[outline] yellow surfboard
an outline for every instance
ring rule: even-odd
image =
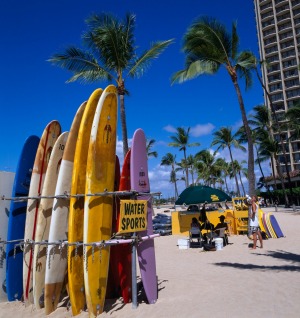
[[[270,232],[272,238],[277,238],[277,236],[271,224],[270,219],[270,213],[268,213],[266,219],[267,224],[269,232]]]
[[[118,102],[117,91],[115,86],[109,85],[102,94],[98,103],[93,122],[91,133],[88,153],[86,177],[86,194],[92,194],[107,191],[114,191],[114,186],[116,143],[117,107]],[[110,250],[108,246],[104,246],[85,246],[84,251],[84,275],[86,302],[90,317],[94,317],[103,312],[106,292],[106,287],[108,274]],[[84,206],[84,243],[88,244],[110,239],[111,237],[113,200],[113,196],[86,196]]]
[[[77,139],[74,160],[74,164],[72,178],[71,194],[73,195],[85,193],[86,174],[86,169],[89,146],[90,135],[94,116],[99,99],[103,91],[102,89],[96,89],[89,98],[81,122]],[[85,307],[84,279],[83,266],[83,246],[74,246],[70,245],[68,252],[68,275],[69,293],[72,311],[74,316],[79,314]],[[68,243],[83,242],[84,201],[84,197],[71,197],[70,202],[68,234]]]
[[[259,226],[262,232],[263,230],[266,234],[267,232],[263,224],[262,217],[263,219],[263,214],[264,212],[260,209],[259,208],[258,213]]]

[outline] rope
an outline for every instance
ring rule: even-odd
[[[138,196],[152,196],[150,197],[156,196],[160,194],[159,192],[147,193],[142,192],[138,192],[134,190],[129,190],[131,191],[115,191],[111,192],[107,191],[97,193],[89,194],[91,193],[85,194],[68,194],[66,191],[64,194],[51,196],[41,196],[43,195],[35,196],[29,196],[11,197],[7,197],[4,195],[1,196],[1,200],[20,201],[25,201],[31,199],[31,200],[50,199],[63,199],[78,198],[88,196],[98,196],[96,197],[105,196],[116,196],[120,197],[133,195]]]
[[[54,245],[63,247],[66,246],[90,246],[103,247],[112,245],[123,244],[127,244],[136,241],[140,242],[146,240],[155,238],[160,236],[160,234],[155,234],[151,235],[147,235],[142,237],[138,236],[132,236],[131,238],[121,237],[117,237],[113,239],[105,240],[97,242],[84,243],[82,242],[68,242],[67,240],[53,241],[55,242],[41,241],[27,240],[25,241],[21,239],[15,240],[11,240],[7,241],[1,240],[0,243],[2,245],[14,243],[20,243],[17,245],[46,245],[44,246]]]

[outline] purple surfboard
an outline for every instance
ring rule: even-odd
[[[130,175],[131,183],[131,189],[144,193],[150,193],[150,188],[148,174],[148,162],[146,146],[146,140],[144,132],[142,129],[137,129],[134,134],[132,143],[131,154],[131,171]],[[137,247],[138,258],[142,281],[147,299],[149,304],[154,304],[157,300],[157,285],[156,266],[154,242],[153,238],[140,243]],[[151,196],[146,194],[138,196],[138,200],[148,200],[147,221],[147,230],[139,232],[140,236],[153,235],[152,214]]]

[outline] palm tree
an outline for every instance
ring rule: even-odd
[[[284,182],[284,178],[281,172],[279,159],[278,158],[279,153],[280,149],[278,142],[268,136],[265,139],[261,141],[259,149],[259,153],[263,156],[274,156],[276,163],[277,170],[279,178],[280,178],[285,199],[285,205],[289,207],[289,200],[286,191]]]
[[[79,81],[83,83],[92,83],[98,81],[114,81],[118,89],[118,93],[120,97],[120,114],[122,130],[123,150],[124,158],[128,150],[127,129],[125,109],[124,96],[127,92],[125,86],[125,78],[130,77],[135,78],[143,75],[152,60],[158,57],[168,45],[169,46],[174,40],[160,41],[152,44],[150,48],[146,50],[139,56],[137,56],[134,32],[136,18],[135,15],[128,13],[123,21],[109,14],[104,13],[99,15],[95,14],[91,15],[86,21],[88,29],[82,36],[83,44],[87,46],[87,51],[73,46],[68,47],[63,53],[54,54],[49,61],[56,65],[71,71],[73,75],[67,82]]]
[[[248,157],[249,187],[250,195],[255,194],[254,154],[253,143],[250,129],[247,118],[243,99],[238,81],[238,77],[244,77],[246,81],[246,88],[251,87],[251,72],[247,68],[250,60],[251,54],[246,58],[241,58],[243,52],[238,53],[239,39],[235,22],[232,25],[232,29],[231,33],[226,30],[226,27],[215,19],[207,17],[201,17],[194,22],[187,31],[184,37],[183,49],[186,54],[186,66],[184,70],[179,71],[173,75],[172,82],[183,82],[203,74],[215,74],[223,65],[227,71],[234,86],[237,95],[243,123],[245,127],[248,143]]]
[[[247,177],[247,169],[243,167],[243,164],[247,163],[245,162],[247,161],[243,160],[240,162],[239,162],[236,160],[235,159],[233,163],[235,170],[235,172],[238,173],[241,186],[242,186],[243,194],[244,197],[246,194],[243,182],[242,183],[242,178],[241,173],[243,173],[245,177],[246,175]]]
[[[240,143],[240,142],[237,138],[237,134],[232,135],[232,128],[228,127],[221,127],[219,130],[213,133],[214,138],[211,144],[211,146],[218,145],[217,149],[216,150],[228,148],[230,156],[232,168],[232,170],[234,174],[237,190],[238,196],[240,196],[240,191],[237,178],[236,172],[233,161],[234,162],[232,154],[232,147],[239,149],[245,152],[246,150]]]
[[[203,180],[205,185],[211,185],[215,186],[215,184],[221,175],[221,170],[220,165],[217,164],[216,156],[215,153],[212,153],[208,150],[201,150],[201,151],[195,154],[196,164],[198,172],[198,179],[202,179]]]
[[[170,154],[172,153],[167,153],[166,155],[162,157],[161,164],[159,165],[166,166],[171,166],[170,181],[172,183],[174,183],[175,196],[175,200],[177,199],[178,195],[177,181],[176,172],[176,167],[175,169],[176,163],[176,155]]]
[[[231,175],[230,174],[230,164],[226,162],[224,158],[218,158],[216,161],[216,165],[221,172],[221,175],[224,180],[225,185],[226,189],[226,192],[229,193],[229,190],[227,182],[227,176]]]
[[[153,139],[149,139],[148,141],[147,139],[146,151],[147,149],[147,154],[148,158],[151,157],[157,158],[158,157],[158,153],[155,151],[151,151],[151,149],[153,146],[155,142],[155,140]]]
[[[170,137],[171,138],[173,142],[169,143],[169,146],[175,147],[179,147],[179,151],[183,151],[184,155],[184,163],[188,162],[187,161],[186,148],[189,147],[199,146],[201,144],[197,142],[193,143],[189,143],[190,133],[189,135],[190,130],[190,126],[186,131],[183,127],[178,127],[177,129],[176,127],[176,131],[175,135]],[[186,183],[186,187],[190,186],[189,185],[188,166],[189,165],[185,165]]]
[[[256,57],[252,54],[251,55],[247,52],[243,53],[243,58],[249,62],[247,66],[248,70],[254,70],[255,73],[267,97],[274,121],[274,125],[273,129],[275,129],[278,133],[281,148],[283,153],[284,159],[285,170],[286,170],[289,188],[291,197],[293,197],[292,185],[289,171],[288,166],[288,158],[285,143],[284,145],[285,138],[283,133],[282,135],[282,128],[286,126],[279,123],[278,115],[277,114],[270,94],[259,73],[258,69],[258,65],[267,65],[266,61],[263,61],[259,62]]]
[[[294,105],[293,107],[289,108],[287,112],[286,113],[287,124],[288,124],[290,130],[292,131],[290,139],[291,138],[300,139],[300,101],[297,101]]]
[[[189,155],[186,160],[186,164],[191,174],[192,180],[192,185],[195,185],[194,175],[196,171],[196,165],[195,167],[196,161],[196,160],[194,156],[193,155]]]
[[[273,139],[271,132],[272,128],[270,111],[268,109],[265,105],[258,105],[253,108],[254,113],[250,115],[248,122],[253,128],[251,131],[257,158],[256,158],[255,162],[259,167],[262,176],[262,180],[266,180],[265,179],[264,173],[262,169],[261,162],[266,161],[271,158],[265,155],[263,161],[258,151],[258,145],[260,141],[266,138],[266,135]],[[245,131],[244,126],[241,126],[237,133],[240,142],[245,143],[247,142],[247,137]],[[272,168],[274,179],[274,185],[276,190],[276,182],[274,170],[273,160],[270,160]],[[265,183],[268,192],[271,197],[269,185]]]

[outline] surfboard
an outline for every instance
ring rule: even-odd
[[[272,238],[277,238],[276,233],[275,233],[270,221],[270,213],[268,213],[266,217],[266,222],[268,229],[269,233],[270,233]]]
[[[120,285],[121,295],[123,299],[124,303],[130,303],[132,296],[132,249],[131,245],[127,244],[117,248],[118,254],[119,256],[117,261],[118,265],[118,272]],[[123,163],[120,181],[119,191],[127,191],[131,190],[130,173],[130,169],[131,151],[130,148],[124,159],[124,163]],[[118,227],[119,232],[119,223],[120,213],[118,213],[117,223]]]
[[[115,86],[109,85],[104,91],[101,96],[98,103],[93,122],[90,139],[87,163],[86,184],[86,194],[92,194],[106,191],[114,191],[115,157],[116,151],[117,100],[117,90]],[[92,246],[85,246],[84,276],[86,300],[88,310],[90,316],[96,316],[103,312],[106,294],[106,290],[109,264],[109,256],[110,250],[109,246],[96,248]],[[88,244],[104,240],[108,240],[111,236],[112,226],[112,220],[113,198],[110,194],[105,196],[86,196],[84,208],[84,243]]]
[[[24,197],[28,196],[32,171],[37,150],[39,144],[40,138],[36,136],[29,136],[25,141],[17,165],[12,194],[10,195],[13,197]],[[6,275],[6,281],[7,297],[9,301],[20,300],[23,294],[23,252],[18,242],[16,242],[7,244],[6,249],[6,260],[7,264]],[[27,206],[27,201],[11,201],[10,205],[8,226],[7,241],[11,241],[18,240],[23,241],[24,239],[25,223]]]
[[[0,240],[5,242],[7,238],[9,216],[10,200],[2,200],[0,197]],[[0,171],[0,195],[5,197],[10,198],[12,193],[14,181],[15,173],[10,172]],[[0,290],[0,301],[7,301],[6,286],[6,258],[4,245],[0,243],[0,285],[1,283]]]
[[[110,270],[114,279],[114,283],[111,283],[114,288],[112,295],[112,297],[122,297],[125,304],[131,302],[132,284],[132,269],[131,252],[132,248],[130,244],[125,244],[123,245],[115,245],[111,247],[110,266]],[[126,155],[123,163],[121,175],[120,180],[119,191],[130,191],[131,187],[130,180],[130,158],[131,150],[129,150]],[[117,204],[117,213],[115,217],[116,221],[116,228],[112,231],[116,233],[119,231],[120,205],[120,199],[116,196]],[[125,197],[120,198],[123,199],[130,199]]]
[[[277,238],[284,237],[284,235],[274,215],[272,214],[270,214],[269,219],[270,217],[270,222],[275,233],[277,237]]]
[[[45,174],[47,170],[48,164],[53,147],[57,139],[61,132],[61,127],[58,121],[52,120],[46,127],[43,132],[37,151],[34,163],[31,179],[29,193],[29,197],[35,197],[41,195],[44,181]],[[23,273],[23,278],[24,300],[26,305],[33,303],[33,279],[32,275],[33,265],[33,248],[32,244],[26,244],[24,250]],[[39,199],[28,199],[26,216],[25,227],[24,241],[35,241],[35,236],[39,203]]]
[[[46,261],[47,263],[45,275],[45,312],[47,316],[56,309],[60,298],[65,276],[67,265],[67,247],[62,245],[52,245],[48,247]],[[55,192],[55,196],[67,194],[70,194],[72,174],[73,169],[75,149],[81,120],[83,115],[86,104],[86,101],[80,105],[73,120],[65,147],[59,172]],[[67,241],[68,237],[68,216],[70,203],[69,199],[63,198],[54,198],[48,241],[50,242]]]
[[[77,139],[74,160],[74,164],[72,176],[71,194],[73,195],[85,193],[86,171],[87,160],[91,130],[92,125],[95,112],[98,102],[103,90],[99,88],[94,91],[89,98],[82,118]],[[83,246],[69,246],[68,255],[68,275],[69,293],[72,312],[74,316],[79,314],[84,308],[86,303],[85,299],[84,284],[83,261]],[[68,231],[68,243],[83,242],[84,199],[84,197],[71,197],[70,204]]]
[[[263,223],[263,216],[264,212],[260,209],[258,209],[258,218],[260,230],[265,232],[267,236],[267,233],[265,227]]]
[[[272,237],[270,232],[268,228],[267,221],[267,213],[264,213],[262,217],[262,223],[263,221],[264,228],[267,234],[268,238],[271,238]]]
[[[69,132],[63,132],[58,138],[55,143],[50,157],[42,191],[42,196],[46,197],[41,199],[38,211],[36,231],[35,238],[35,242],[49,241],[48,240],[54,198],[46,198],[48,197],[54,197],[56,185],[61,163],[63,154],[68,136]],[[44,307],[44,298],[45,278],[47,245],[34,245],[33,268],[33,288],[34,304],[37,309],[40,309]]]
[[[150,187],[148,175],[148,162],[146,144],[146,140],[144,132],[142,129],[137,129],[134,134],[132,142],[130,170],[131,182],[131,189],[139,192],[146,193],[150,192]],[[157,287],[156,264],[155,255],[154,240],[148,240],[138,244],[137,249],[138,259],[142,281],[146,296],[150,305],[157,301]],[[138,199],[143,200],[148,200],[147,222],[147,231],[138,232],[140,236],[153,235],[153,228],[152,219],[153,211],[151,202],[152,200],[151,196],[146,194],[138,196]]]
[[[119,280],[118,279],[117,260],[118,254],[115,248],[115,246],[111,246],[110,251],[109,268],[107,284],[106,295],[106,299],[119,298],[120,296]],[[116,195],[113,199],[113,203],[112,224],[112,235],[116,234],[118,229],[117,220],[118,222],[118,212],[120,203]],[[120,183],[120,164],[118,156],[116,154],[115,172],[114,191],[118,191]]]

